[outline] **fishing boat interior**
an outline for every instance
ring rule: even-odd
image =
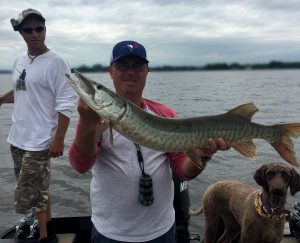
[[[53,218],[54,227],[60,243],[87,243],[91,241],[91,234],[92,224],[90,216],[86,216],[82,217],[69,217]],[[8,227],[7,229],[0,233],[0,243],[11,243],[15,242],[16,235],[23,234],[24,240],[19,242],[29,243],[33,243],[37,242],[35,235],[37,231],[37,224],[36,220],[32,214],[27,214],[24,218],[20,219],[16,225]],[[300,202],[294,203],[294,209],[291,213],[291,216],[285,227],[283,239],[282,239],[281,243],[300,243]],[[191,233],[189,239],[190,237],[190,242],[202,242],[199,234],[195,233]],[[220,222],[218,238],[222,235],[223,226],[221,220]],[[238,237],[231,242],[236,243],[240,242]]]

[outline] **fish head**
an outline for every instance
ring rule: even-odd
[[[69,74],[65,75],[67,80],[72,87],[77,93],[82,100],[103,119],[107,122],[116,123],[123,117],[126,112],[127,108],[127,103],[125,100],[103,85],[92,80],[75,70],[74,72],[77,79],[72,78]]]

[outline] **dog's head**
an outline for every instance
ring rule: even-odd
[[[287,190],[289,186],[290,188],[291,195],[293,195],[300,190],[300,176],[295,169],[289,167],[283,163],[278,162],[276,163],[264,164],[257,170],[254,176],[255,181],[258,185],[262,186],[266,193],[270,196],[271,204],[275,204],[272,206],[280,206],[277,204],[284,204],[287,194]]]

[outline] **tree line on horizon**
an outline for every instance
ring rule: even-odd
[[[300,69],[300,62],[290,62],[272,61],[268,62],[270,63],[260,64],[259,63],[253,64],[245,64],[233,63],[229,64],[221,62],[219,63],[209,63],[203,66],[181,65],[178,66],[174,65],[166,65],[151,67],[151,71],[206,71],[229,70],[252,70],[275,69]],[[91,66],[85,65],[81,65],[77,67],[71,68],[77,70],[80,72],[106,72],[108,67],[101,64],[96,64]],[[10,70],[0,70],[0,73],[10,73]]]
[[[199,71],[204,70],[202,71],[231,70],[251,70],[274,69],[300,69],[300,62],[290,62],[272,61],[268,62],[270,63],[260,64],[259,63],[253,64],[245,64],[233,63],[229,64],[220,62],[221,63],[209,63],[203,66],[180,65],[179,66],[173,65],[167,65],[151,67],[151,71]],[[81,72],[106,72],[108,67],[100,64],[96,64],[91,66],[83,65],[73,68]]]

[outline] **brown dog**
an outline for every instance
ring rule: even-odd
[[[255,181],[262,187],[262,190],[253,187],[239,182],[226,180],[217,182],[210,186],[204,194],[203,201],[203,208],[196,211],[190,211],[190,215],[198,215],[203,212],[205,216],[205,234],[204,243],[229,243],[240,234],[240,243],[279,243],[283,236],[284,225],[290,212],[284,208],[286,200],[288,187],[290,187],[290,192],[293,195],[300,190],[300,176],[294,169],[288,167],[282,163],[271,163],[264,165],[257,170],[254,176]],[[225,227],[223,235],[218,239],[216,239],[220,218],[224,221]]]

